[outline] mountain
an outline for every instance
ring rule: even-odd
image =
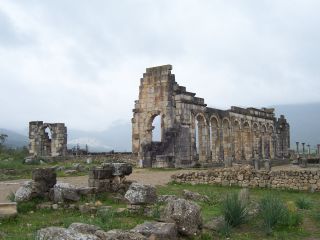
[[[22,148],[20,147],[28,146],[28,137],[26,136],[11,130],[0,128],[0,133],[8,135],[8,136],[6,139],[5,144],[7,147],[14,148]]]
[[[131,151],[131,123],[127,122],[121,122],[121,121],[111,125],[107,130],[103,131],[85,131],[73,129],[68,129],[68,146],[71,147],[79,144],[83,149],[87,143],[89,150],[95,152],[105,151],[109,151],[113,150],[118,151]]]

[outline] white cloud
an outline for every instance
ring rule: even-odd
[[[10,128],[19,128],[26,127],[29,120],[42,120],[52,122],[65,122],[69,127],[84,129],[106,129],[111,123],[120,119],[130,120],[134,101],[138,96],[138,90],[140,79],[146,67],[171,63],[177,82],[204,99],[209,106],[227,108],[231,105],[252,106],[258,107],[279,104],[313,102],[320,101],[318,90],[320,86],[319,76],[320,68],[318,63],[320,34],[317,30],[320,18],[318,14],[320,5],[319,1],[276,1],[230,1],[184,0],[148,1],[144,0],[124,1],[48,1],[19,1],[5,0],[0,2],[0,55],[1,111],[0,126]]]

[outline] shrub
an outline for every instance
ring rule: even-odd
[[[297,207],[300,209],[310,209],[312,207],[312,203],[310,199],[303,197],[301,197],[297,199],[295,203],[296,203]]]
[[[266,231],[267,234],[271,234],[274,227],[277,224],[281,221],[284,215],[287,211],[287,209],[282,201],[277,197],[273,195],[267,195],[266,197],[262,198],[259,204],[259,208],[260,214],[263,220]]]
[[[9,195],[7,196],[7,200],[11,201],[9,202],[14,202],[15,200],[15,193],[11,191]]]
[[[279,224],[286,226],[293,227],[297,226],[301,224],[303,219],[301,214],[297,213],[299,212],[294,212],[290,211],[287,209],[285,209],[283,214],[279,222]]]
[[[227,195],[222,205],[222,209],[225,221],[231,226],[235,227],[245,222],[247,219],[248,214],[246,206],[239,198],[238,194],[237,193],[233,193]]]
[[[225,221],[224,224],[222,224],[218,230],[219,234],[222,236],[227,238],[230,237],[232,229],[231,225],[229,223]]]

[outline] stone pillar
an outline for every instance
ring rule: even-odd
[[[308,156],[310,157],[311,152],[310,145],[310,144],[307,145],[308,149]]]
[[[254,165],[254,169],[256,170],[260,170],[260,160],[258,159],[254,159],[253,161]]]
[[[271,169],[271,161],[269,159],[265,159],[264,164],[265,169],[266,171],[270,171]]]
[[[305,155],[305,143],[302,143],[302,151],[304,157]]]
[[[296,142],[296,151],[298,157],[299,155],[299,142]]]

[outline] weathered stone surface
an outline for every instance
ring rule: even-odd
[[[36,240],[99,240],[101,239],[96,236],[91,234],[83,234],[78,232],[71,229],[67,229],[58,227],[50,227],[42,229],[41,229],[37,231]]]
[[[151,240],[139,233],[123,230],[112,230],[107,232],[99,231],[98,231],[94,234],[101,239],[106,240]]]
[[[179,233],[183,235],[192,236],[198,233],[201,228],[202,224],[202,220],[200,208],[197,204],[184,199],[174,200],[169,202],[164,210],[163,219],[168,222],[172,222],[176,223]]]
[[[94,225],[92,225],[81,223],[72,223],[68,228],[68,229],[73,230],[80,233],[85,234],[95,234],[96,231],[101,230],[100,228]]]
[[[54,194],[53,198],[54,202],[62,202],[66,200],[74,201],[78,201],[80,200],[80,196],[75,186],[68,183],[58,183],[53,187]]]
[[[125,197],[130,203],[134,205],[147,204],[152,204],[156,202],[157,200],[156,188],[150,185],[146,185],[137,183],[132,183],[130,186],[128,191],[126,192]]]
[[[167,203],[167,202],[179,199],[179,197],[175,195],[159,195],[158,198],[158,202],[161,203]]]
[[[29,123],[29,152],[32,156],[37,157],[43,156],[47,157],[47,156],[51,157],[64,156],[67,154],[67,129],[63,123],[44,123],[41,121],[33,121]],[[49,135],[46,131],[48,128],[51,133],[51,140]]]
[[[17,207],[16,203],[0,203],[0,219],[5,219],[15,217],[17,214]]]
[[[15,196],[15,201],[18,202],[28,201],[29,200],[35,196],[33,185],[34,185],[34,181],[26,181],[28,182],[24,182],[24,184],[16,191]]]
[[[230,185],[248,188],[258,187],[263,188],[269,188],[286,189],[306,191],[313,189],[313,191],[320,191],[320,170],[316,170],[312,171],[304,169],[284,170],[275,170],[271,171],[257,170],[250,166],[240,166],[242,167],[223,168],[219,168],[203,171],[199,171],[177,174],[170,176],[172,180],[179,183],[206,184],[213,184],[230,186]]]
[[[224,164],[231,167],[234,161],[250,161],[255,158],[264,159],[289,158],[290,140],[290,127],[283,114],[277,119],[273,108],[248,108],[232,107],[228,110],[221,110],[207,107],[203,98],[196,97],[196,93],[188,92],[185,87],[178,84],[175,79],[175,75],[171,73],[172,65],[164,65],[146,69],[140,81],[139,98],[134,104],[132,123],[132,152],[138,155],[140,167],[186,167],[209,164]],[[161,119],[161,140],[156,142],[152,139],[153,121],[158,115]]]
[[[131,174],[132,172],[132,166],[130,164],[124,163],[113,163],[113,171],[114,169],[113,174],[115,176],[127,176]]]
[[[206,201],[206,202],[210,200],[208,196],[199,194],[199,193],[194,192],[187,190],[183,190],[183,194],[184,198],[188,200],[199,201]]]
[[[89,171],[89,178],[92,179],[111,179],[113,176],[113,171],[112,167],[108,168],[95,168]]]
[[[177,228],[175,223],[152,222],[145,222],[145,223],[138,225],[134,228],[131,230],[134,232],[140,233],[145,236],[149,238],[151,238],[155,240],[176,240],[178,235]]]
[[[55,168],[37,168],[32,171],[32,179],[40,185],[41,185],[42,189],[42,191],[47,191],[55,185],[57,181],[56,179],[57,175],[56,176]]]

